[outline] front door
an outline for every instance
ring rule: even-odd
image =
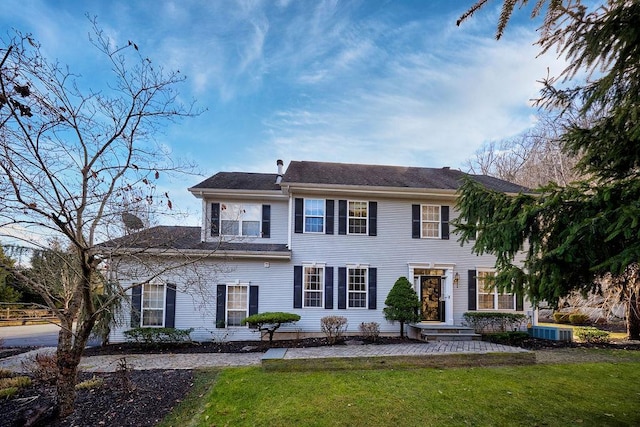
[[[439,276],[420,276],[421,307],[422,321],[444,321],[444,301],[442,301],[442,278]]]

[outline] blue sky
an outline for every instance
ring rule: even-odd
[[[102,70],[95,68],[97,53],[88,42],[90,24],[85,15],[97,16],[99,25],[120,45],[132,39],[146,56],[167,68],[178,69],[189,78],[179,91],[185,100],[196,99],[204,114],[169,126],[158,138],[178,156],[195,160],[204,177],[220,171],[276,172],[276,160],[303,160],[459,168],[484,142],[512,137],[533,125],[536,112],[529,100],[536,97],[548,66],[556,75],[562,65],[553,54],[538,58],[536,23],[524,12],[517,15],[500,42],[494,39],[499,3],[495,2],[458,28],[455,21],[474,1],[429,0],[417,1],[327,1],[313,0],[233,1],[139,1],[131,0],[85,1],[3,0],[0,28],[29,32],[40,41],[47,56],[67,65],[98,86]],[[198,176],[186,181],[165,183],[178,206],[195,212],[187,222],[195,224],[199,221],[199,203],[185,189],[199,182]]]

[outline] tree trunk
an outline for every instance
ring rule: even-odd
[[[75,344],[73,338],[73,319],[65,319],[61,324],[61,329],[59,333],[57,351],[56,355],[57,359],[57,366],[58,370],[56,384],[58,413],[61,419],[73,413],[76,394],[75,387],[78,368],[80,360],[81,352],[74,351]]]
[[[640,340],[640,293],[637,286],[631,286],[629,292],[629,299],[627,309],[627,316],[626,316],[628,339],[633,340]]]
[[[78,373],[78,367],[94,321],[81,316],[77,326],[75,337],[73,331],[73,317],[65,318],[61,323],[61,329],[59,333],[57,351],[56,355],[57,359],[57,376],[56,385],[57,409],[60,418],[64,418],[74,412],[76,393],[75,387]]]

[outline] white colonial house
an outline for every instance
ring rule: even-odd
[[[154,227],[108,243],[114,250],[111,275],[125,286],[148,282],[131,288],[131,307],[127,309],[121,326],[113,329],[110,342],[124,341],[123,332],[132,327],[156,327],[195,328],[191,338],[198,340],[259,340],[256,332],[241,324],[242,319],[254,313],[279,311],[299,314],[302,320],[279,330],[284,334],[300,336],[320,333],[321,318],[332,315],[348,318],[348,333],[358,334],[361,322],[378,322],[382,333],[398,334],[400,325],[388,322],[383,315],[384,301],[396,280],[404,275],[412,282],[421,301],[422,325],[451,326],[462,325],[464,312],[477,310],[531,313],[531,306],[516,294],[501,294],[484,285],[486,276],[493,274],[494,257],[473,255],[470,245],[461,246],[449,222],[456,217],[456,192],[466,175],[493,190],[514,194],[527,189],[492,177],[466,174],[449,168],[428,168],[292,161],[284,174],[282,161],[278,161],[278,174],[221,172],[188,189],[194,196],[202,200],[202,222],[200,227],[170,226]],[[193,265],[159,274],[153,268],[190,259],[196,259]]]

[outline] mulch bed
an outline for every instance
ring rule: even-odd
[[[20,391],[18,395],[0,402],[0,426],[23,426],[27,425],[46,426],[154,426],[168,414],[186,396],[193,385],[193,370],[129,370],[125,369],[115,373],[94,374],[80,373],[80,381],[94,377],[105,379],[103,386],[78,391],[75,413],[63,420],[56,420],[51,412],[55,397],[55,388],[51,385],[37,383]],[[151,347],[132,344],[122,344],[86,349],[85,356],[113,354],[122,355],[141,353],[173,353],[262,352],[268,348],[268,343],[259,341],[244,341],[242,342],[187,344],[178,346],[157,346]],[[607,344],[589,344],[570,343],[528,338],[518,343],[522,347],[533,350],[543,350],[572,347],[609,348],[640,350],[640,342],[626,342]],[[306,347],[328,345],[324,338],[273,342],[276,347]],[[395,343],[416,342],[396,337],[380,337],[380,345]],[[345,344],[363,344],[364,340],[354,338]],[[30,420],[38,419],[36,423],[29,424]]]

